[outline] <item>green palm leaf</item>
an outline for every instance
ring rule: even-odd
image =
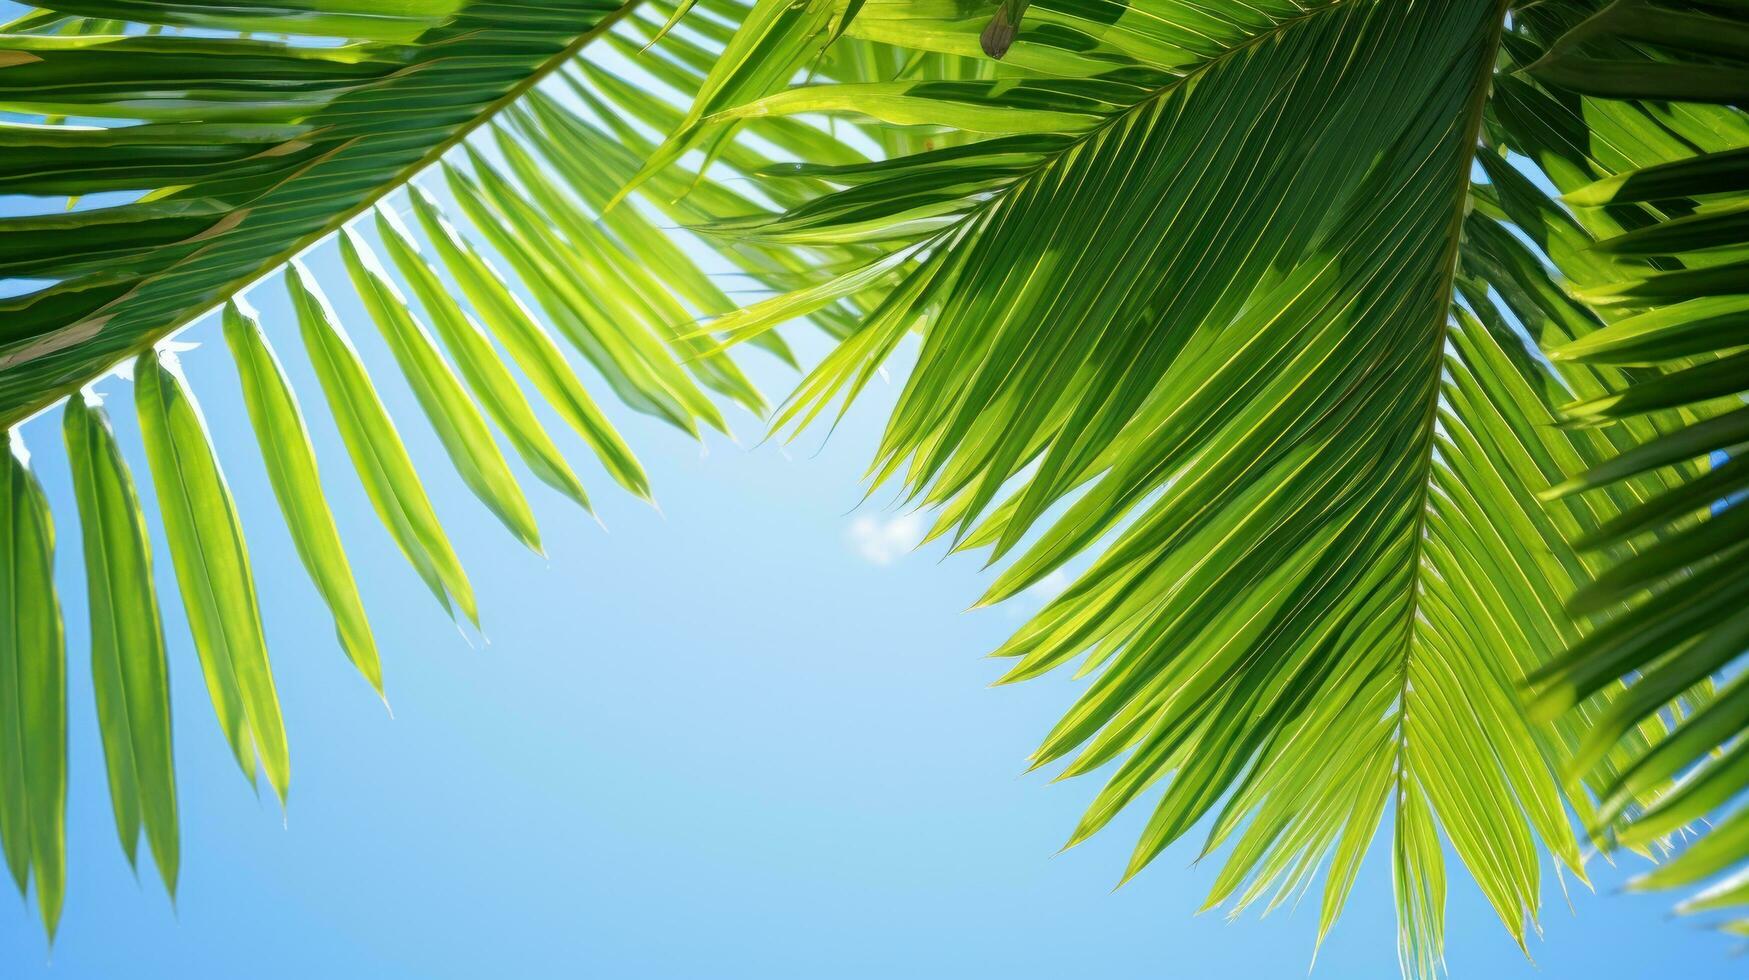
[[[428,311],[446,347],[455,353],[459,369],[498,427],[512,443],[518,455],[537,477],[586,508],[588,499],[578,479],[534,415],[533,409],[503,362],[498,357],[484,331],[448,293],[434,271],[425,264],[408,232],[389,211],[378,209],[376,223],[380,238],[386,243],[396,267]]]
[[[244,400],[278,501],[301,561],[333,614],[340,643],[348,657],[380,696],[383,690],[379,657],[345,551],[321,488],[314,452],[300,409],[281,366],[256,318],[233,303],[227,304],[223,317],[224,333],[243,382]]]
[[[62,154],[78,157],[80,171],[100,171],[103,187],[152,191],[149,201],[71,215],[35,236],[35,256],[6,266],[7,274],[55,273],[58,285],[7,302],[0,421],[14,422],[199,315],[323,237],[449,148],[498,105],[513,98],[612,23],[613,4],[568,1],[517,5],[514,17],[496,5],[463,3],[411,37],[323,46],[235,37],[151,36],[10,36],[4,50],[17,59],[0,84],[0,104],[11,110],[141,119],[144,126],[46,130]],[[163,14],[172,24],[251,31],[276,18],[286,32],[348,37],[353,21],[276,17],[282,6],[188,4]],[[7,190],[39,193],[47,181],[29,164],[42,150],[27,131],[6,127],[18,175]],[[319,5],[360,20],[404,5],[360,1]],[[53,175],[54,193],[87,193],[87,183],[64,171]],[[148,23],[160,15],[157,3],[99,5],[132,8]],[[196,118],[203,128],[197,135],[179,131]],[[138,173],[133,183],[119,183],[121,173]]]
[[[841,275],[721,318],[708,329],[736,341],[839,296],[862,295],[874,310],[777,415],[796,425],[858,392],[907,331],[921,329],[922,347],[871,470],[942,513],[935,532],[1008,561],[983,601],[1010,599],[1090,552],[1092,564],[998,651],[1018,681],[1077,660],[1094,680],[1032,757],[1069,775],[1109,772],[1071,845],[1147,794],[1153,811],[1124,878],[1202,822],[1210,826],[1202,854],[1227,853],[1208,904],[1276,906],[1324,877],[1320,936],[1341,909],[1375,827],[1390,817],[1405,971],[1428,976],[1439,967],[1447,845],[1463,862],[1512,935],[1522,943],[1542,904],[1540,850],[1573,875],[1585,874],[1572,823],[1595,827],[1594,803],[1663,732],[1655,718],[1600,754],[1592,733],[1620,686],[1600,685],[1576,712],[1542,725],[1520,704],[1520,686],[1588,633],[1562,604],[1621,559],[1577,548],[1645,496],[1677,485],[1680,474],[1653,474],[1601,498],[1546,507],[1536,493],[1682,423],[1666,411],[1619,431],[1558,428],[1555,405],[1605,394],[1625,378],[1617,368],[1545,363],[1529,341],[1581,342],[1613,318],[1567,296],[1549,263],[1582,285],[1607,283],[1618,266],[1525,173],[1559,171],[1547,129],[1567,124],[1566,94],[1512,74],[1544,51],[1549,24],[1583,19],[1583,4],[1507,19],[1501,5],[1175,3],[1108,9],[1065,1],[997,10],[1006,62],[998,78],[761,88],[728,51],[715,70],[737,97],[704,95],[657,160],[709,141],[737,121],[820,112],[959,131],[955,140],[862,166],[815,161],[766,171],[771,183],[807,178],[832,185],[775,216],[727,217],[711,227],[724,237],[873,248]],[[869,0],[846,33],[953,56],[992,47],[980,21],[925,5]],[[1656,702],[1706,700],[1699,677]],[[1628,157],[1670,152],[1655,144],[1631,146]]]
[[[0,301],[0,426],[9,429],[139,358],[139,399],[169,546],[221,729],[245,772],[262,765],[283,801],[290,764],[241,526],[186,383],[160,359],[158,344],[220,305],[271,485],[307,572],[334,619],[340,648],[380,694],[381,667],[364,608],[326,502],[300,408],[268,337],[297,329],[361,482],[390,536],[440,603],[479,625],[474,593],[396,429],[342,326],[296,257],[337,232],[350,279],[463,480],[521,542],[542,548],[534,508],[510,468],[512,455],[565,497],[588,507],[585,482],[538,420],[512,364],[626,489],[650,499],[645,471],[578,377],[554,333],[592,363],[624,402],[693,434],[730,425],[715,396],[760,413],[762,396],[711,339],[691,337],[694,320],[731,310],[733,302],[656,223],[704,218],[676,200],[685,186],[744,215],[769,208],[692,174],[665,173],[640,204],[601,213],[650,145],[624,119],[664,119],[702,83],[713,30],[689,24],[666,42],[684,54],[639,52],[671,10],[577,0],[508,5],[462,0],[413,5],[385,0],[248,0],[242,3],[46,0],[0,35],[0,193],[41,198],[41,211],[0,220],[0,277],[48,281]],[[161,629],[149,579],[150,541],[100,409],[70,404],[65,423],[80,485],[94,628],[94,674],[118,832],[130,861],[142,830],[172,888],[178,847]],[[754,282],[789,285],[843,256],[753,245],[724,252]],[[297,323],[260,324],[233,302],[248,286],[283,270]],[[648,67],[665,90],[581,81],[593,53],[608,45]],[[449,220],[438,201],[409,182],[432,164],[443,167],[475,227]],[[403,187],[435,256],[462,289],[453,297],[392,202]],[[767,126],[789,144],[828,145],[826,133],[786,121]],[[374,205],[386,265],[350,221]],[[20,852],[17,870],[48,876],[58,864]],[[724,157],[755,167],[766,160],[729,142]],[[465,143],[482,126],[490,130],[491,159]],[[491,264],[502,259],[525,280],[506,283]],[[842,331],[850,315],[844,307],[820,311]],[[534,297],[549,322],[532,315],[515,289]],[[8,783],[9,803],[24,806],[24,783]],[[787,347],[774,337],[762,346],[788,359]],[[866,158],[848,149],[831,157],[846,164]]]
[[[446,612],[452,612],[451,599],[477,627],[479,618],[472,589],[418,478],[408,454],[349,337],[336,320],[324,296],[313,286],[301,264],[294,261],[285,276],[305,347],[341,435],[372,505],[392,537]]]
[[[540,553],[539,534],[530,508],[478,409],[422,324],[415,320],[368,246],[348,230],[341,237],[341,250],[349,275],[453,463],[469,488],[521,542]]]

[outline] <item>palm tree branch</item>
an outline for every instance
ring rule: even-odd
[[[246,290],[252,284],[275,271],[311,245],[321,241],[398,189],[468,138],[622,20],[639,2],[632,0],[609,11],[586,30],[578,34],[498,96],[480,106],[473,116],[453,129],[432,131],[443,134],[414,160],[385,174],[382,180],[369,186],[357,200],[217,287],[203,293],[207,305],[186,305],[162,321],[130,335],[127,345],[116,350],[106,350],[102,356],[111,363],[128,359],[210,312],[210,307]],[[25,392],[8,393],[4,407],[0,409],[0,426],[10,426],[71,394],[89,381],[92,374],[109,366],[104,363],[73,372],[72,380],[34,385]],[[14,351],[0,356],[4,368],[14,368],[65,346],[40,336],[32,337],[28,356]],[[82,334],[89,319],[58,328],[70,334]],[[232,227],[251,227],[245,212]],[[345,143],[334,151],[344,152]]]

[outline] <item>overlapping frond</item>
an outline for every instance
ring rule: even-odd
[[[1610,613],[1596,630],[1539,676],[1539,705],[1557,713],[1621,676],[1632,679],[1627,693],[1598,721],[1580,767],[1657,714],[1668,695],[1732,674],[1712,700],[1676,722],[1672,736],[1650,750],[1642,748],[1601,788],[1598,821],[1620,846],[1651,848],[1691,828],[1699,835],[1671,860],[1637,880],[1636,887],[1669,888],[1720,879],[1678,907],[1684,912],[1741,911],[1749,902],[1747,810],[1731,808],[1749,785],[1745,738],[1749,699],[1742,676],[1732,667],[1749,647],[1749,513],[1740,503],[1749,480],[1741,455],[1749,440],[1749,354],[1749,158],[1749,37],[1740,18],[1706,4],[1617,2],[1583,20],[1540,24],[1547,36],[1567,27],[1530,70],[1587,96],[1576,109],[1617,119],[1628,157],[1596,168],[1579,159],[1555,181],[1579,219],[1597,235],[1586,258],[1604,274],[1573,277],[1576,295],[1607,315],[1608,326],[1553,346],[1552,358],[1609,372],[1607,385],[1561,408],[1563,420],[1604,433],[1640,429],[1611,459],[1555,487],[1552,496],[1590,502],[1651,479],[1662,481],[1584,539],[1584,546],[1604,553],[1639,547],[1571,599],[1580,614]],[[1669,791],[1647,795],[1676,779]]]
[[[131,861],[143,832],[167,886],[175,890],[179,853],[163,633],[151,584],[152,534],[92,383],[130,363],[167,545],[219,726],[250,780],[260,769],[283,801],[291,764],[241,521],[196,405],[194,389],[161,342],[218,306],[273,492],[306,572],[331,613],[340,649],[380,695],[381,662],[308,438],[304,404],[290,386],[275,348],[299,337],[366,493],[389,536],[446,611],[480,623],[473,590],[392,418],[323,289],[353,289],[466,487],[528,548],[545,547],[513,460],[570,501],[589,509],[590,495],[557,435],[544,430],[524,381],[574,433],[615,483],[645,499],[653,493],[642,466],[570,363],[581,355],[623,403],[695,435],[730,427],[725,403],[762,413],[766,403],[739,367],[693,324],[736,305],[662,226],[702,220],[701,201],[716,214],[756,215],[772,205],[675,165],[653,179],[639,204],[606,209],[693,95],[744,7],[716,0],[653,50],[644,50],[673,9],[571,0],[509,5],[471,0],[412,5],[381,0],[269,0],[238,3],[48,0],[0,33],[0,192],[41,205],[0,222],[0,427],[12,428],[70,393],[64,427],[77,487],[91,597],[93,675],[118,836]],[[20,888],[34,876],[51,928],[60,902],[59,820],[20,763],[0,790],[21,815],[0,828]],[[856,255],[855,248],[798,249],[749,243],[721,251],[752,283],[789,289]],[[747,128],[750,138],[852,164],[866,158],[816,127],[776,120]],[[15,617],[20,704],[41,700],[60,653]],[[239,294],[278,271],[289,291],[296,322],[262,323]],[[320,284],[295,257],[336,236],[346,279]],[[31,708],[34,727],[14,742],[61,758],[46,709]],[[750,141],[723,140],[717,157],[750,170],[770,165]],[[6,512],[29,531],[36,499],[21,490]],[[853,307],[820,309],[821,326],[847,332]],[[47,546],[18,536],[33,569]],[[772,334],[760,346],[793,363],[784,341]],[[427,170],[443,179],[423,189],[410,181]],[[13,461],[14,480],[34,486],[22,461]]]

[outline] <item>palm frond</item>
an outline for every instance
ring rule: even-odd
[[[921,348],[870,472],[941,515],[935,531],[1006,564],[982,601],[1008,600],[1085,556],[1091,565],[998,651],[1019,681],[1079,660],[1091,684],[1032,757],[1067,776],[1106,771],[1108,781],[1069,840],[1079,843],[1147,793],[1155,797],[1126,879],[1199,824],[1209,825],[1202,856],[1226,849],[1208,904],[1276,906],[1324,878],[1320,938],[1340,913],[1375,828],[1390,816],[1405,972],[1430,976],[1441,964],[1446,845],[1458,855],[1511,934],[1523,944],[1541,905],[1541,850],[1583,879],[1575,822],[1596,827],[1593,803],[1665,730],[1654,718],[1599,757],[1590,736],[1620,685],[1602,685],[1573,713],[1540,725],[1520,702],[1520,686],[1588,633],[1562,605],[1622,557],[1578,548],[1646,495],[1678,486],[1682,474],[1648,474],[1610,494],[1545,507],[1537,493],[1683,423],[1680,413],[1656,413],[1618,430],[1559,427],[1555,406],[1605,393],[1635,374],[1543,358],[1534,342],[1581,342],[1612,319],[1566,294],[1562,278],[1598,286],[1618,268],[1538,185],[1564,164],[1544,150],[1549,127],[1567,124],[1566,94],[1515,72],[1542,54],[1538,17],[1584,18],[1585,3],[1537,15],[1488,4],[1282,3],[1004,4],[993,14],[894,0],[868,0],[845,33],[939,55],[1006,54],[1002,64],[975,77],[761,88],[771,68],[724,59],[660,160],[751,120],[812,114],[876,119],[948,140],[864,165],[811,161],[764,171],[768,183],[807,179],[832,185],[777,215],[723,218],[708,230],[741,240],[858,246],[873,254],[831,278],[709,323],[729,343],[845,295],[865,296],[873,311],[777,413],[779,426],[799,426],[858,393],[907,332],[921,331]],[[1707,700],[1705,684],[1662,692],[1685,708]],[[758,47],[812,58],[810,45],[791,39]],[[1605,175],[1636,165],[1610,158]]]
[[[160,501],[160,512],[194,642],[219,723],[243,772],[254,781],[258,760],[283,805],[289,787],[290,767],[286,737],[268,657],[256,590],[234,500],[211,447],[207,427],[172,354],[144,353],[136,366],[136,401],[146,453]]]
[[[497,102],[516,96],[547,62],[570,52],[610,24],[611,4],[579,2],[524,5],[515,20],[486,4],[463,4],[427,25],[418,17],[393,39],[334,44],[186,34],[9,35],[4,46],[12,65],[0,99],[9,111],[138,121],[130,126],[7,126],[9,192],[77,195],[102,190],[146,191],[140,202],[60,216],[31,234],[33,248],[4,267],[8,275],[58,278],[60,282],[7,303],[3,420],[12,422],[63,395],[277,267],[441,153]],[[115,4],[137,11],[143,21],[227,31],[261,30],[275,6],[180,4],[157,19],[158,4]],[[361,0],[324,6],[352,18],[282,20],[279,30],[347,39],[354,19],[393,19],[402,5]]]
[[[227,304],[223,317],[224,336],[239,370],[245,404],[260,447],[269,478],[298,555],[332,613],[342,650],[380,696],[382,689],[380,660],[352,571],[322,489],[314,451],[296,397],[257,319],[233,303]],[[111,455],[111,470],[117,468],[119,457]]]
[[[1621,2],[1571,26],[1529,70],[1588,96],[1586,108],[1622,99],[1681,140],[1676,150],[1605,175],[1576,170],[1557,185],[1580,218],[1607,228],[1592,248],[1617,274],[1581,285],[1576,294],[1613,314],[1609,326],[1551,349],[1556,361],[1619,366],[1617,383],[1561,409],[1569,424],[1623,429],[1660,414],[1678,414],[1682,422],[1553,488],[1551,496],[1593,500],[1647,474],[1678,474],[1660,493],[1646,495],[1582,542],[1598,552],[1640,547],[1571,599],[1579,614],[1609,613],[1596,630],[1538,676],[1538,705],[1547,714],[1561,711],[1619,677],[1630,678],[1628,691],[1598,723],[1580,766],[1661,711],[1663,695],[1728,675],[1749,644],[1749,512],[1740,503],[1749,483],[1740,454],[1749,440],[1749,359],[1749,230],[1741,216],[1749,207],[1749,118],[1740,109],[1749,92],[1749,35],[1740,21],[1703,5]],[[1741,911],[1749,901],[1743,868],[1745,811],[1728,809],[1749,785],[1745,736],[1749,696],[1740,673],[1725,682],[1713,700],[1677,722],[1669,739],[1639,752],[1604,785],[1597,818],[1619,847],[1655,847],[1690,827],[1700,833],[1674,859],[1636,880],[1635,888],[1671,888],[1724,877],[1678,907],[1684,912]]]
[[[47,0],[0,33],[0,192],[39,204],[0,223],[0,277],[29,287],[0,301],[0,427],[11,431],[62,398],[92,587],[93,673],[117,830],[130,862],[143,832],[172,891],[180,860],[165,660],[146,518],[92,385],[130,364],[167,543],[219,725],[249,779],[262,769],[283,802],[291,764],[242,525],[187,380],[163,342],[219,306],[269,480],[304,568],[333,618],[339,647],[379,695],[385,683],[367,615],[323,492],[302,408],[272,342],[295,325],[262,323],[240,299],[244,290],[281,271],[304,346],[361,484],[389,535],[446,612],[480,625],[473,589],[384,402],[323,292],[297,257],[336,236],[348,278],[463,482],[517,539],[538,552],[546,546],[511,459],[575,504],[592,507],[584,482],[522,388],[525,379],[622,488],[651,500],[645,470],[575,372],[562,342],[588,361],[623,403],[694,435],[730,428],[722,402],[763,413],[766,402],[737,365],[693,326],[736,305],[662,225],[704,220],[693,201],[749,216],[771,206],[676,166],[634,204],[605,209],[700,83],[740,6],[720,0],[646,51],[672,9],[575,0],[508,5],[466,0],[417,5],[379,0],[247,0],[241,3]],[[50,927],[60,907],[61,823],[19,763],[0,792],[23,816],[0,827],[21,890],[34,875]],[[798,249],[749,243],[720,250],[751,283],[787,288],[855,255],[853,249]],[[20,706],[45,697],[50,650],[38,614],[15,620]],[[841,164],[867,160],[820,129],[786,120],[746,128],[750,140],[820,150]],[[35,498],[22,490],[8,504],[23,571],[39,565]],[[16,749],[64,755],[47,714]],[[770,163],[745,140],[721,143],[722,160],[755,169]],[[440,173],[456,213],[411,181],[424,172]],[[845,332],[854,307],[841,304],[816,318],[825,328]],[[42,606],[47,584],[21,577],[12,594]],[[591,60],[606,55],[635,71],[604,73]],[[760,345],[794,364],[786,345],[774,334]],[[406,189],[413,221],[393,202]],[[13,480],[35,485],[17,462]]]

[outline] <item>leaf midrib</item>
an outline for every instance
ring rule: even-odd
[[[1397,793],[1401,794],[1408,770],[1406,720],[1410,695],[1410,664],[1414,650],[1414,638],[1424,583],[1429,572],[1425,543],[1427,535],[1435,446],[1434,430],[1444,387],[1434,377],[1422,425],[1424,446],[1412,549],[1409,559],[1413,564],[1412,587],[1404,624],[1397,708],[1396,762],[1394,779]],[[1460,167],[1446,246],[1442,256],[1443,276],[1436,337],[1441,356],[1434,360],[1436,375],[1443,372],[1447,344],[1465,205],[1490,87],[1488,80],[1503,36],[1505,17],[1512,0],[1498,0],[1486,54],[1478,60],[1481,77],[1475,81],[1464,121],[1466,154]],[[1397,808],[1397,834],[1402,834],[1403,807]]]

